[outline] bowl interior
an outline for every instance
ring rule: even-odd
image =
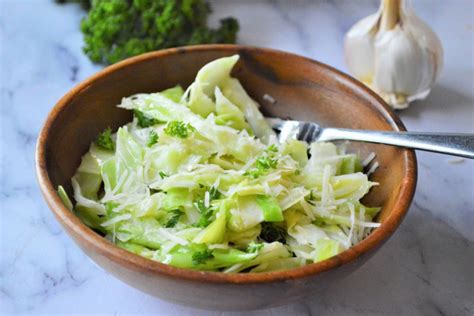
[[[108,127],[115,129],[132,119],[131,113],[116,107],[122,98],[137,93],[154,92],[180,84],[185,88],[192,82],[197,72],[204,64],[220,57],[239,54],[240,59],[233,72],[253,98],[260,103],[265,115],[315,121],[324,126],[382,130],[401,130],[404,126],[383,106],[383,101],[362,85],[328,66],[294,55],[275,51],[228,45],[217,45],[163,51],[147,54],[123,62],[108,68],[79,85],[65,96],[52,111],[40,136],[38,157],[45,176],[39,171],[40,182],[44,179],[48,189],[53,189],[62,184],[72,197],[70,180],[90,144],[102,130]],[[394,230],[405,213],[413,193],[416,173],[415,159],[412,151],[381,145],[357,143],[351,143],[348,149],[365,157],[374,152],[380,165],[370,179],[381,184],[373,189],[363,200],[368,206],[383,206],[379,219],[383,223],[394,217],[390,230]],[[402,198],[407,204],[397,208]],[[265,95],[271,96],[276,102],[270,102]],[[52,208],[56,213],[64,211]]]

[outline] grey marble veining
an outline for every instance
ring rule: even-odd
[[[72,87],[101,68],[90,63],[81,51],[82,39],[77,26],[83,14],[79,6],[69,5],[60,7],[48,0],[0,0],[0,310],[0,314],[27,313],[34,315],[60,313],[119,315],[132,314],[193,315],[236,315],[240,313],[221,313],[196,310],[167,303],[144,294],[120,282],[97,267],[74,245],[54,219],[39,193],[34,173],[34,148],[37,134],[53,104]],[[259,315],[474,315],[474,163],[470,161],[454,164],[448,162],[450,157],[419,152],[419,183],[414,203],[399,230],[367,264],[346,279],[329,285],[323,294],[293,305],[251,313]],[[240,43],[281,49],[307,56],[345,70],[342,48],[342,36],[354,22],[376,10],[379,1],[341,1],[281,0],[277,1],[243,0],[214,0],[212,22],[226,15],[235,15],[241,22]],[[467,0],[447,1],[413,0],[418,14],[434,28],[441,38],[445,51],[445,66],[439,81],[429,97],[399,114],[409,130],[474,132],[474,2]]]

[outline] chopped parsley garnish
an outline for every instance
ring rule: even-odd
[[[278,161],[276,158],[272,158],[267,156],[261,156],[257,158],[256,162],[256,166],[258,170],[264,170],[273,169],[277,167]]]
[[[248,170],[242,175],[247,176],[248,176],[255,179],[261,176],[264,172],[262,170],[254,169],[250,169],[252,170]]]
[[[209,194],[210,200],[214,200],[219,198],[221,195],[219,191],[218,191],[216,187],[213,186],[208,190]]]
[[[99,134],[95,142],[95,144],[101,148],[112,151],[115,150],[115,144],[112,138],[112,131],[110,127],[106,129],[100,134]]]
[[[263,247],[263,243],[257,243],[252,241],[248,246],[246,250],[246,252],[251,253],[256,253],[260,251]]]
[[[185,124],[184,122],[180,121],[169,121],[167,125],[164,130],[165,133],[171,136],[173,136],[181,138],[187,138],[191,133],[195,131],[195,128],[191,125],[189,123]]]
[[[256,168],[247,170],[244,174],[245,176],[249,176],[255,179],[261,176],[267,172],[268,170],[276,168],[278,164],[278,159],[273,157],[267,156],[261,156],[256,159]]]
[[[207,227],[211,222],[211,218],[213,214],[213,209],[211,206],[207,207],[205,205],[204,200],[200,199],[194,203],[194,205],[200,213],[200,217],[196,225],[199,227]]]
[[[275,144],[271,144],[273,145],[268,146],[266,150],[266,151],[270,153],[274,153],[278,152],[278,148]]]
[[[205,206],[204,198],[197,200],[194,204],[194,205],[199,212],[200,213],[200,217],[197,223],[196,222],[196,226],[201,227],[207,227],[211,222],[211,217],[213,216],[214,210],[213,206],[209,205],[208,207]],[[219,199],[221,195],[221,194],[217,189],[217,188],[213,186],[206,191],[209,192],[209,203],[213,200]]]
[[[171,216],[165,224],[164,226],[167,228],[170,228],[175,227],[178,222],[180,217],[184,214],[181,210],[177,209],[173,210],[171,210],[170,213],[172,214]]]
[[[159,173],[159,177],[160,175],[161,179],[165,179],[163,178],[167,177],[169,176],[163,171],[160,171]]]
[[[133,114],[134,112],[134,115],[137,119],[137,125],[140,127],[144,128],[152,126],[160,123],[160,121],[154,118],[150,117],[141,111],[137,109],[134,109]]]
[[[147,145],[149,147],[151,147],[158,142],[159,138],[159,137],[155,130],[151,130],[148,138]]]
[[[261,227],[261,232],[259,236],[260,239],[265,241],[268,242],[273,242],[277,241],[278,242],[285,243],[286,241],[286,234],[287,236],[285,229],[272,223],[268,222],[262,222]]]
[[[192,261],[193,265],[198,265],[203,264],[207,261],[214,258],[214,256],[211,250],[207,249],[201,252],[195,252],[192,256]]]

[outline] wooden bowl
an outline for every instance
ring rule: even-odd
[[[416,185],[417,171],[415,151],[380,145],[352,143],[350,148],[364,156],[375,151],[380,166],[371,178],[379,183],[363,201],[370,206],[384,206],[378,218],[382,225],[359,244],[327,260],[292,270],[249,274],[227,274],[215,272],[204,272],[177,268],[141,257],[117,247],[90,229],[63,205],[56,193],[57,185],[63,185],[72,197],[70,180],[92,141],[107,127],[117,128],[132,119],[131,113],[116,107],[122,97],[141,92],[154,92],[180,84],[185,87],[191,83],[200,67],[216,58],[237,54],[241,57],[233,72],[240,80],[251,96],[261,103],[264,114],[286,118],[313,120],[324,126],[397,131],[405,130],[403,124],[378,96],[358,81],[324,64],[292,54],[268,49],[229,45],[204,45],[153,52],[128,59],[107,68],[81,83],[64,96],[52,109],[39,135],[36,151],[36,167],[39,184],[46,201],[59,222],[82,250],[108,272],[134,287],[162,299],[176,303],[200,308],[224,310],[246,310],[272,307],[289,303],[310,295],[317,299],[317,294],[336,279],[342,278],[363,264],[389,237],[399,226],[411,203]],[[277,101],[270,103],[265,93]]]

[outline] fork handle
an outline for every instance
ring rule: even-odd
[[[474,134],[440,133],[408,132],[392,132],[364,130],[358,130],[331,128],[324,128],[320,133],[319,141],[348,140],[385,144],[421,150],[458,156],[466,158],[474,159]]]

